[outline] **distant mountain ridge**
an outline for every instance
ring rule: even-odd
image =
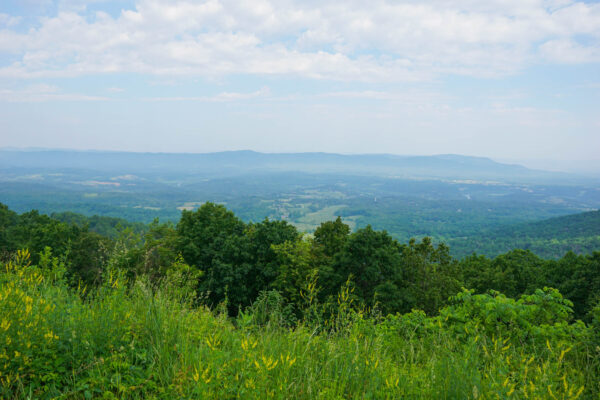
[[[51,150],[0,150],[0,169],[59,169],[68,170],[77,169],[124,173],[141,174],[145,172],[188,175],[193,174],[209,177],[233,176],[249,173],[287,172],[292,171],[315,173],[340,173],[347,174],[396,176],[402,178],[494,181],[516,183],[537,183],[558,182],[565,183],[589,181],[589,179],[570,174],[533,170],[520,165],[499,163],[488,158],[448,154],[428,156],[409,156],[386,154],[369,154],[347,155],[331,153],[261,153],[248,150],[211,153],[143,153],[99,151]]]

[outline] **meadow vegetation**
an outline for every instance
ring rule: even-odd
[[[558,261],[544,260],[527,251],[516,250],[493,259],[475,255],[459,261],[450,257],[447,246],[433,246],[430,240],[400,244],[383,231],[364,228],[353,233],[339,220],[323,223],[309,239],[285,222],[266,221],[247,225],[222,206],[208,203],[195,212],[184,212],[177,226],[153,223],[142,237],[131,228],[123,228],[116,240],[88,232],[86,227],[30,215],[24,219],[4,208],[0,214],[0,245],[3,253],[0,271],[0,398],[128,399],[215,398],[381,399],[416,398],[446,399],[483,398],[557,399],[598,398],[600,389],[600,307],[596,294],[600,292],[600,253],[580,257],[570,253]]]

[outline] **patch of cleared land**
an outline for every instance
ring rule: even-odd
[[[339,211],[347,206],[342,204],[340,205],[329,206],[315,212],[309,213],[306,214],[294,221],[289,221],[294,225],[302,232],[312,232],[323,222],[335,220],[339,214]],[[356,225],[354,216],[343,218],[343,222],[349,225],[353,231]]]

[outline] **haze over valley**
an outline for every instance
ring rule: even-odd
[[[533,170],[521,166],[498,163],[486,158],[451,155],[426,156],[364,155],[345,155],[325,153],[260,153],[249,151],[197,154],[61,151],[56,150],[0,151],[0,194],[4,202],[19,213],[34,209],[48,214],[71,211],[90,216],[95,215],[123,218],[132,221],[148,223],[155,219],[177,222],[182,210],[194,210],[207,201],[225,205],[246,221],[259,222],[266,218],[289,221],[301,231],[310,233],[322,223],[340,216],[353,230],[371,225],[376,229],[384,229],[401,242],[428,236],[439,242],[451,240],[463,255],[481,251],[472,238],[497,229],[600,208],[600,187],[598,178],[573,174]],[[565,250],[564,246],[551,254],[557,258]],[[510,248],[501,247],[488,255],[495,255]]]

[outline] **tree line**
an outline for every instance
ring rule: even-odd
[[[158,283],[174,271],[182,273],[198,295],[195,302],[212,307],[224,306],[232,317],[254,305],[261,296],[276,296],[290,321],[305,317],[308,292],[321,304],[335,308],[341,288],[346,287],[355,307],[383,314],[407,313],[414,309],[424,310],[428,315],[436,315],[441,307],[448,305],[448,299],[466,288],[478,293],[501,292],[512,298],[535,293],[536,289],[554,287],[573,303],[573,318],[590,321],[592,308],[600,301],[600,251],[585,256],[569,252],[557,260],[546,260],[527,250],[516,249],[493,258],[475,254],[461,259],[453,258],[446,244],[434,245],[429,238],[400,243],[384,231],[377,231],[368,226],[354,232],[339,218],[321,224],[312,235],[301,234],[294,226],[284,221],[244,222],[224,206],[208,202],[194,211],[183,211],[178,224],[154,222],[145,227],[114,219],[103,221],[101,216],[90,219],[74,215],[62,215],[59,220],[33,211],[19,215],[0,204],[0,256],[6,259],[18,249],[28,248],[36,265],[47,247],[64,262],[67,269],[66,276],[72,286],[99,286],[106,280],[110,270],[118,269],[131,278],[143,275]]]

